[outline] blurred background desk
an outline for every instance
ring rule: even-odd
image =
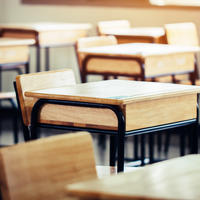
[[[168,200],[181,199],[200,199],[200,180],[200,155],[191,155],[166,161],[165,161],[141,168],[132,172],[119,174],[102,179],[98,179],[70,185],[66,186],[66,191],[68,195],[81,199],[110,200],[119,199],[128,200],[145,199],[149,200],[158,199]]]
[[[3,72],[8,71],[15,71],[16,74],[28,73],[29,71],[29,46],[34,44],[34,40],[30,39],[22,39],[4,38],[0,38],[0,115],[0,133],[1,131],[1,124],[5,118],[5,113],[9,114],[9,117],[10,115],[12,120],[13,130],[14,142],[17,143],[18,141],[18,130],[17,125],[18,119],[17,121],[18,114],[17,107],[15,103],[15,93],[13,92],[3,91],[3,81],[2,83]],[[6,101],[10,103],[12,109],[6,112],[7,107],[2,103]],[[8,84],[12,87],[12,78],[9,77],[11,80]]]
[[[36,51],[37,51],[36,55],[36,59],[37,63],[36,66],[36,70],[37,72],[41,71],[40,62],[40,48],[44,48],[45,50],[45,70],[49,70],[49,48],[52,47],[64,46],[73,45],[75,44],[75,42],[78,38],[87,36],[88,32],[92,25],[88,24],[84,24],[66,23],[17,23],[15,24],[0,24],[0,36],[2,37],[25,38],[30,38],[35,40]]]
[[[133,28],[112,30],[108,30],[104,32],[104,35],[112,35],[116,37],[119,44],[124,43],[137,43],[166,43],[166,39],[165,32],[164,28],[160,27],[137,27]]]
[[[103,46],[87,48],[81,48],[78,50],[79,60],[81,72],[82,82],[87,82],[87,75],[92,74],[97,74],[107,76],[121,76],[130,77],[136,80],[141,80],[152,79],[154,82],[156,78],[164,76],[172,76],[172,82],[176,83],[175,76],[177,74],[186,74],[190,75],[190,80],[192,84],[195,84],[195,52],[198,52],[200,49],[197,47],[193,47],[175,46],[164,44],[159,44],[134,43],[130,44],[126,44]]]
[[[73,130],[85,130],[97,133],[107,134],[116,139],[118,148],[117,150],[118,154],[117,159],[118,171],[123,171],[124,167],[124,140],[126,136],[156,132],[162,130],[167,130],[172,128],[190,125],[194,125],[193,133],[190,134],[191,138],[191,152],[196,153],[198,146],[196,136],[197,138],[198,119],[197,98],[200,88],[196,86],[189,86],[177,84],[157,83],[120,80],[103,81],[56,87],[50,87],[46,89],[28,90],[24,90],[25,96],[24,109],[27,115],[31,129],[31,135],[33,139],[37,138],[37,127],[62,128]],[[116,144],[113,144],[110,159],[110,165],[115,166],[115,152]],[[15,83],[19,84],[20,78],[25,79],[25,77],[18,77]],[[54,82],[57,80],[53,79],[50,81]],[[33,117],[30,123],[30,116]]]

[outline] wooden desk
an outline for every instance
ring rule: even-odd
[[[102,179],[98,179],[66,186],[66,193],[70,196],[79,197],[79,199],[112,200],[117,199],[129,200],[140,199],[151,200],[156,199],[169,200],[182,199],[180,200],[189,199],[200,199],[200,180],[200,155],[191,155],[187,156],[178,158],[165,161],[141,168],[135,171],[127,173],[124,173]]]
[[[76,40],[81,37],[83,37],[87,35],[88,31],[91,27],[91,25],[89,24],[81,24],[59,23],[17,23],[15,24],[0,24],[0,36],[3,37],[24,38],[34,39],[37,52],[36,58],[37,60],[37,68],[36,70],[37,72],[41,70],[40,65],[40,48],[45,48],[46,57],[45,58],[46,64],[45,69],[49,71],[49,49],[50,47],[61,46],[74,45]]]
[[[36,126],[49,127],[56,127],[60,126],[72,130],[86,130],[99,133],[105,133],[118,138],[118,171],[123,171],[124,163],[124,137],[127,136],[163,130],[186,125],[193,125],[198,127],[197,95],[200,91],[200,87],[194,86],[172,84],[152,82],[146,82],[119,80],[111,80],[107,81],[93,82],[68,86],[64,86],[59,88],[50,88],[39,90],[25,92],[26,98],[31,97],[26,106],[26,111],[28,116],[32,115],[31,124],[31,134],[33,138],[37,138]],[[197,152],[197,132],[194,131],[192,142],[192,147],[191,152]],[[110,165],[115,166],[115,150],[110,154]],[[113,143],[113,149],[116,149]]]
[[[21,69],[25,68],[25,74],[29,72],[29,46],[33,44],[34,44],[34,40],[30,39],[22,39],[4,38],[0,38],[0,73],[2,69],[3,70],[13,70],[13,69],[18,71],[18,73],[22,73]],[[1,89],[1,82],[0,84],[0,91]]]
[[[137,28],[133,28],[121,29],[122,30],[117,29],[109,30],[104,32],[105,35],[114,35],[117,39],[119,44],[126,43],[136,43],[134,42],[141,43],[166,43],[166,39],[165,32],[164,28],[160,27],[135,27]]]
[[[79,57],[81,65],[81,70],[82,82],[86,82],[87,75],[92,74],[98,74],[110,76],[124,76],[131,77],[136,79],[143,80],[150,78],[154,79],[161,76],[174,76],[177,74],[191,74],[190,79],[193,85],[195,82],[195,64],[195,52],[198,52],[200,49],[197,47],[191,47],[175,46],[163,44],[131,43],[129,44],[125,44],[115,45],[96,47],[87,48],[83,48],[79,50]]]
[[[3,100],[9,102],[14,112],[12,114],[13,131],[14,141],[16,144],[18,141],[18,129],[17,122],[16,118],[18,117],[17,114],[17,107],[15,101],[15,93],[13,92],[2,92],[2,71],[9,71],[13,70],[14,71],[18,73],[16,74],[28,73],[29,71],[29,46],[33,44],[34,44],[34,40],[30,39],[18,39],[4,38],[0,38],[0,101],[2,102]],[[3,114],[0,118],[4,118]],[[11,83],[11,87],[12,85],[12,81]],[[3,109],[3,105],[2,103],[2,107]]]

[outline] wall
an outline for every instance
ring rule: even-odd
[[[3,17],[5,16],[4,13],[5,15],[4,9],[5,11],[4,6],[5,1],[4,0],[0,0],[0,22],[3,22],[5,18]]]
[[[132,26],[161,26],[166,23],[180,22],[185,21],[192,21],[196,23],[200,28],[200,8],[189,8],[191,9],[179,8],[174,9],[172,8],[148,8],[146,7],[142,8],[138,8],[131,7],[129,8],[111,7],[69,6],[65,5],[61,6],[45,5],[31,5],[21,4],[20,0],[0,0],[1,5],[3,5],[4,13],[3,11],[3,16],[0,15],[0,22],[33,22],[44,21],[67,22],[88,22],[92,23],[94,27],[91,33],[91,35],[95,34],[95,26],[98,21],[102,20],[123,19],[127,19],[131,21]],[[62,68],[67,66],[72,67],[75,71],[77,75],[77,80],[79,81],[78,71],[77,64],[74,53],[73,49],[58,48],[51,50],[51,63],[52,69],[57,68]],[[31,71],[34,71],[35,61],[35,49],[31,49]],[[1,13],[2,6],[0,8],[0,13]]]

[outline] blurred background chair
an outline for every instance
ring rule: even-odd
[[[59,135],[41,139],[26,143],[21,143],[15,146],[2,148],[0,151],[0,164],[1,168],[0,175],[0,183],[3,200],[37,200],[46,199],[51,200],[60,199],[58,200],[66,199],[65,186],[72,183],[89,180],[97,177],[96,172],[94,155],[93,151],[92,140],[89,134],[85,132]]]
[[[165,24],[164,26],[166,34],[167,42],[167,43],[171,45],[188,46],[193,46],[198,47],[199,45],[198,32],[195,24],[191,22],[184,22],[186,23],[181,23]],[[177,83],[190,84],[190,81],[188,81],[189,77],[186,75],[176,75],[175,78]],[[198,71],[197,56],[196,58],[195,67],[196,69],[195,78],[198,79]],[[197,86],[199,84],[199,80],[197,80],[196,82]]]
[[[127,20],[112,20],[110,21],[102,21],[98,22],[97,27],[97,31],[99,35],[106,35],[106,32],[109,31],[114,30],[127,29],[131,28],[131,25],[129,21]]]
[[[98,47],[100,46],[113,45],[117,44],[117,41],[115,37],[113,36],[93,36],[95,37],[91,37],[81,38],[77,40],[76,50],[79,66],[82,83],[87,82],[87,77],[90,73],[91,74],[103,75],[103,79],[106,80],[108,79],[109,75],[111,76],[115,74],[115,69],[116,70],[117,66],[113,69],[114,71],[108,72],[107,73],[108,68],[103,66],[105,65],[98,59],[95,62],[95,59],[90,63],[84,68],[83,65],[84,65],[83,61],[85,57],[83,56],[85,55],[81,55],[80,50],[86,48]],[[99,69],[99,65],[101,65],[100,72]],[[109,62],[108,59],[107,62]],[[97,64],[97,68],[96,66]]]

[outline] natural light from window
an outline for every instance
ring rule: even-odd
[[[176,6],[178,5],[183,6],[200,6],[200,0],[149,0],[151,4],[161,6],[173,5]]]

